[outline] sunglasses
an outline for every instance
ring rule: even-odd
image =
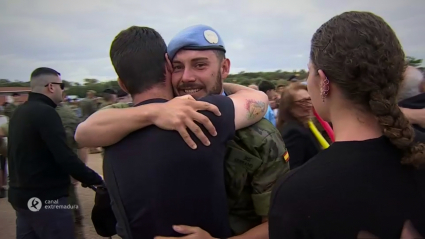
[[[52,82],[47,84],[46,83],[45,87],[49,86],[49,84],[55,84],[60,86],[60,87],[62,91],[65,87],[65,84],[63,82],[61,83]]]
[[[310,107],[312,103],[311,100],[311,98],[306,98],[299,100],[293,102],[297,105],[304,107]]]

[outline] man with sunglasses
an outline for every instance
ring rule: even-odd
[[[17,108],[9,124],[9,136],[8,154],[10,177],[9,200],[16,212],[17,238],[70,239],[75,239],[72,205],[69,205],[69,198],[70,176],[85,184],[92,185],[100,185],[104,182],[101,177],[83,163],[67,144],[65,131],[60,118],[55,109],[62,100],[64,85],[58,72],[50,68],[41,67],[33,71],[30,82],[31,88],[28,101]],[[45,206],[48,204],[53,205],[53,209]]]

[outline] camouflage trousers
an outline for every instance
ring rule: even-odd
[[[75,231],[76,239],[85,239],[83,229],[83,217],[81,211],[81,206],[78,199],[76,191],[76,185],[72,184],[71,183],[69,190],[69,201],[70,205],[78,205],[78,208],[73,210],[73,213],[75,225]]]

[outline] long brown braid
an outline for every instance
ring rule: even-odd
[[[425,163],[424,144],[413,142],[414,136],[414,130],[397,105],[397,95],[406,66],[404,52],[396,35],[389,25],[380,17],[368,12],[346,12],[331,19],[320,27],[312,37],[310,58],[316,69],[321,69],[332,83],[337,85],[347,98],[364,109],[374,114],[382,127],[384,135],[398,148],[405,152],[401,163],[412,165],[417,167]]]

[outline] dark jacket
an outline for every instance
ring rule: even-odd
[[[28,101],[17,108],[9,124],[8,147],[9,169],[10,178],[9,201],[14,207],[23,208],[28,208],[27,203],[30,198],[35,197],[39,198],[43,202],[46,200],[54,200],[68,195],[70,183],[70,176],[85,184],[94,185],[100,185],[103,181],[99,175],[84,164],[72,150],[68,147],[64,128],[58,114],[55,110],[56,105],[51,99],[44,95],[36,93],[30,93]]]
[[[399,107],[401,107],[409,109],[421,109],[425,108],[425,93],[423,93],[413,97],[403,100],[398,103]],[[424,133],[425,133],[425,129],[421,127],[418,125],[412,125],[415,129]]]
[[[292,170],[302,165],[315,155],[320,152],[320,146],[318,142],[315,137],[309,129],[305,127],[300,123],[296,121],[289,121],[285,123],[280,131],[284,142],[287,148],[289,154],[289,158],[290,168]]]

